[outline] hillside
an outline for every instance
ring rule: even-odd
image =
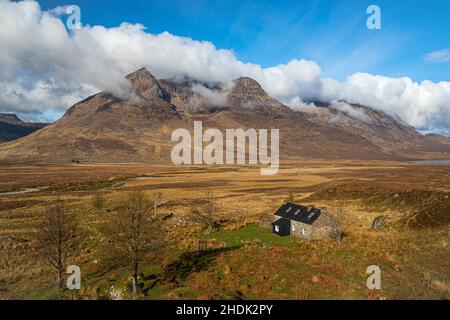
[[[240,78],[229,84],[223,83],[205,84],[186,78],[157,80],[147,69],[141,69],[127,76],[132,88],[131,94],[126,98],[119,98],[103,91],[72,106],[60,120],[24,138],[0,146],[0,161],[29,161],[68,162],[75,160],[86,162],[168,162],[173,144],[170,140],[172,131],[180,127],[192,130],[194,120],[202,120],[204,127],[217,128],[222,130],[240,128],[280,128],[280,160],[297,158],[316,159],[380,159],[393,160],[443,158],[450,158],[450,145],[445,138],[431,139],[422,135],[398,118],[369,107],[340,102],[321,104],[312,110],[295,111],[268,95],[256,81],[250,78]]]
[[[0,113],[0,143],[8,141],[12,141],[28,135],[45,126],[47,124],[41,123],[31,123],[23,121],[14,114]]]

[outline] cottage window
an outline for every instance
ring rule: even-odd
[[[291,211],[292,207],[289,207],[286,211],[286,213],[289,213]]]
[[[277,224],[275,227],[275,232],[279,233],[277,232],[279,232],[279,227]]]
[[[299,214],[301,210],[299,208],[295,213],[295,215],[298,215]]]
[[[296,228],[295,230],[295,225],[292,225],[292,232],[295,232]]]

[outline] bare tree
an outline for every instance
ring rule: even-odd
[[[153,197],[153,201],[154,209],[153,218],[156,218],[157,216],[157,208],[161,206],[162,196],[161,192],[156,192]]]
[[[80,235],[77,221],[74,215],[68,213],[64,206],[63,201],[58,200],[52,207],[46,210],[38,226],[37,241],[39,252],[56,271],[56,285],[59,290],[63,290],[63,274],[67,265],[68,259],[78,253],[80,242]]]
[[[339,243],[342,241],[343,235],[343,227],[345,223],[346,215],[346,211],[344,205],[342,201],[337,201],[333,209],[334,217],[333,215],[333,220],[334,226],[336,233],[336,239]]]
[[[108,254],[119,261],[117,262],[127,267],[130,273],[132,280],[132,287],[133,295],[137,296],[139,292],[138,283],[138,276],[140,264],[144,261],[144,257],[150,253],[157,254],[161,249],[163,242],[163,235],[160,219],[153,218],[152,214],[152,203],[141,190],[129,194],[126,199],[122,202],[117,211],[110,220],[109,224],[105,230],[105,235],[109,240]]]
[[[216,201],[215,197],[212,191],[208,191],[205,198],[203,207],[199,208],[194,208],[191,210],[192,220],[205,226],[206,229],[210,231],[218,229],[218,223],[216,217],[217,214]]]
[[[92,200],[92,205],[97,211],[101,211],[105,206],[105,200],[103,196],[99,193],[97,193]]]

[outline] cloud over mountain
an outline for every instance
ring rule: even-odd
[[[28,115],[60,113],[81,98],[100,90],[110,91],[118,95],[127,94],[128,84],[122,76],[143,66],[150,69],[154,75],[160,78],[179,76],[187,76],[204,82],[221,81],[230,81],[243,76],[256,79],[269,94],[287,104],[311,100],[346,100],[350,102],[368,105],[395,113],[419,129],[450,134],[450,82],[435,83],[428,81],[418,83],[408,78],[392,78],[360,73],[349,76],[346,82],[341,83],[333,79],[321,77],[321,67],[312,60],[294,60],[272,67],[264,68],[259,65],[240,61],[231,50],[218,49],[211,43],[173,35],[167,32],[156,34],[147,33],[143,25],[124,23],[111,29],[101,26],[83,26],[80,30],[70,31],[66,29],[61,10],[45,12],[36,1],[12,2],[8,0],[0,0],[0,109]]]

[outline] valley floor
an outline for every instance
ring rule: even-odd
[[[138,164],[68,165],[36,164],[0,164],[0,299],[52,299],[58,297],[53,288],[53,275],[49,267],[36,255],[34,233],[39,218],[52,201],[63,199],[70,210],[79,216],[88,236],[83,243],[82,254],[71,263],[79,265],[82,271],[82,291],[66,291],[63,298],[109,299],[111,286],[123,289],[125,299],[128,280],[125,270],[104,265],[99,247],[103,240],[100,230],[128,191],[143,190],[151,197],[157,192],[162,193],[162,205],[157,212],[170,217],[165,222],[167,247],[161,255],[143,265],[141,279],[143,299],[379,299],[450,299],[450,165],[411,164],[398,162],[316,161],[298,161],[283,164],[278,175],[272,177],[260,176],[258,167],[180,167]],[[327,207],[331,213],[339,201],[345,207],[344,239],[340,244],[330,239],[317,242],[308,242],[292,238],[278,238],[258,225],[260,216],[274,212],[290,195],[297,203]],[[217,200],[217,207],[221,220],[221,229],[208,234],[188,218],[192,208],[200,205],[208,191],[212,191]],[[372,264],[381,268],[382,290],[370,291],[366,288],[366,268]],[[388,215],[395,223],[382,230],[371,230],[373,219],[381,215]],[[102,210],[93,209],[92,200],[99,193],[108,203]],[[198,242],[207,242],[207,247],[199,251]]]

